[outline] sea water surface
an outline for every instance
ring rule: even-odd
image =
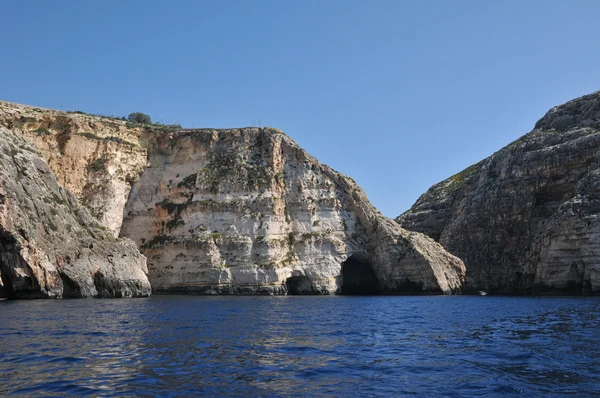
[[[337,396],[565,396],[600,396],[600,299],[594,298],[439,297],[207,297],[155,296],[148,299],[0,301],[0,395],[49,396],[91,395],[96,396]]]

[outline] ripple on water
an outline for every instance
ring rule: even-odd
[[[153,297],[139,300],[73,300],[0,303],[0,315],[3,321],[0,345],[0,395],[51,396],[153,395],[276,396],[476,396],[595,395],[600,381],[600,308],[597,298],[404,297]]]

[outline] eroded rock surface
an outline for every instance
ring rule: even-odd
[[[532,131],[491,156],[429,189],[410,209],[395,220],[405,228],[427,234],[465,262],[467,269],[467,289],[504,293],[545,293],[600,294],[600,92],[596,92],[552,109],[537,123]]]
[[[176,293],[237,294],[241,293],[264,294],[400,293],[451,293],[460,291],[465,268],[460,260],[444,251],[440,245],[422,234],[407,231],[383,216],[372,206],[361,189],[349,178],[320,163],[279,130],[268,128],[245,128],[228,130],[189,130],[155,136],[149,144],[148,158],[149,166],[134,185],[126,209],[121,234],[133,239],[148,257],[149,275],[155,292]]]
[[[36,146],[43,157],[48,163],[60,184],[74,194],[89,209],[91,214],[105,227],[118,237],[123,217],[123,211],[133,182],[146,166],[145,129],[115,118],[94,116],[76,112],[63,112],[4,102],[0,101],[0,124],[11,130],[19,133]]]
[[[433,241],[419,234],[406,232],[375,210],[356,183],[314,160],[282,133],[272,129],[209,130],[173,132],[158,126],[133,125],[117,118],[93,116],[77,112],[62,112],[9,103],[0,102],[0,124],[19,133],[35,145],[63,186],[74,194],[99,222],[116,236],[131,236],[150,257],[150,278],[158,292],[298,294],[388,292],[411,293],[447,293],[459,291],[464,275],[464,265]]]
[[[133,242],[127,239],[115,239],[109,231],[99,226],[75,197],[59,185],[51,169],[35,148],[18,134],[0,126],[0,270],[4,291],[9,298],[110,297],[147,296],[151,290],[146,274],[147,270],[144,256],[139,253]]]

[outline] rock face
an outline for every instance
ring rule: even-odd
[[[123,217],[123,211],[133,182],[145,168],[147,156],[144,129],[115,118],[93,116],[78,112],[70,113],[15,104],[0,101],[0,124],[15,132],[19,133],[36,146],[63,187],[74,193],[100,223],[118,237]]]
[[[186,130],[168,134],[156,134],[148,143],[148,167],[134,184],[125,212],[121,235],[132,238],[148,258],[149,275],[154,291],[159,293],[258,294],[409,293],[451,293],[460,291],[464,276],[464,266],[460,260],[444,251],[440,245],[422,234],[407,231],[383,216],[372,206],[361,189],[349,178],[319,163],[279,130],[268,128],[246,128],[227,130]]]
[[[505,293],[544,293],[599,294],[600,288],[600,92],[596,92],[552,109],[537,123],[532,131],[491,156],[429,189],[410,210],[395,219],[404,228],[427,234],[465,262],[467,269],[466,289]]]
[[[249,293],[264,294],[374,293],[385,292],[408,293],[450,293],[459,291],[464,278],[464,265],[428,237],[404,230],[375,210],[359,187],[348,178],[317,162],[281,132],[271,129],[172,131],[164,126],[139,126],[115,118],[86,115],[80,112],[64,112],[0,102],[0,124],[20,134],[35,145],[61,184],[75,195],[97,220],[115,236],[131,237],[149,257],[150,279],[157,292],[176,293]]]
[[[132,241],[125,239],[116,240],[110,232],[100,227],[84,207],[80,206],[76,198],[59,185],[53,173],[34,147],[17,134],[0,126],[0,271],[4,293],[11,298],[109,297],[147,296],[151,290],[146,274],[147,270],[144,256],[139,253]]]

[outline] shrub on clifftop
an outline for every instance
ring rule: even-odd
[[[134,112],[130,114],[129,113],[128,120],[131,122],[136,123],[147,124],[151,124],[151,118],[149,115],[139,112]]]

